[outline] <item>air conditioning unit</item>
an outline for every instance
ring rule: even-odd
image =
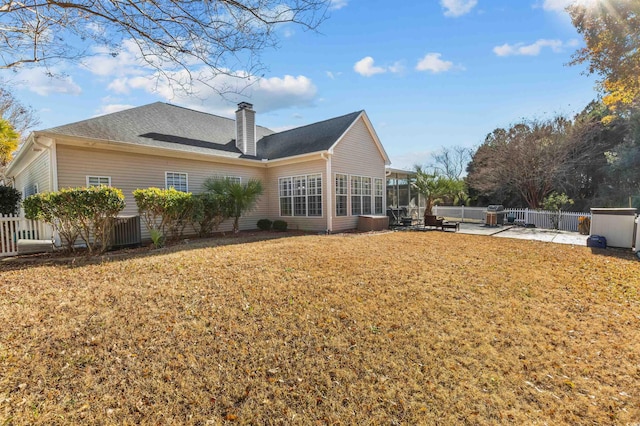
[[[120,248],[141,245],[141,237],[140,216],[118,216],[115,220],[111,236],[111,248]]]

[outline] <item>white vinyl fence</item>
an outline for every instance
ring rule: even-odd
[[[504,210],[506,224],[506,216],[510,214],[514,215],[516,223],[521,224],[533,224],[536,228],[553,229],[553,218],[558,212],[542,210],[528,209],[514,209],[510,208]],[[443,206],[434,206],[433,213],[437,216],[443,216],[452,219],[470,222],[485,222],[486,207]],[[563,211],[560,213],[559,226],[560,230],[571,231],[578,232],[579,217],[591,217],[591,213],[577,212],[567,212]]]
[[[0,257],[11,256],[18,254],[18,240],[52,240],[52,230],[50,226],[37,221],[29,220],[23,217],[16,215],[0,215]]]
[[[474,222],[478,221],[483,222],[485,219],[486,207],[476,207],[454,206],[439,206],[435,205],[432,210],[433,214],[437,216],[443,216],[447,218],[459,220],[463,222]]]

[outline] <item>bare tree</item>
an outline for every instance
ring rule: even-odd
[[[3,87],[0,87],[0,117],[8,121],[18,133],[20,133],[23,137],[27,135],[27,131],[40,123],[35,112],[30,106],[26,106],[16,99],[12,92]]]
[[[452,147],[443,147],[439,153],[433,155],[434,164],[431,166],[434,170],[448,178],[458,180],[461,178],[465,171],[468,164],[471,160],[473,152],[472,149],[460,146],[456,146]]]
[[[572,123],[563,116],[544,121],[526,121],[514,125],[507,130],[498,128],[488,135],[484,143],[475,154],[469,168],[468,185],[482,195],[493,195],[518,194],[530,208],[539,208],[545,198],[554,188],[554,183],[563,163],[567,157],[567,136]]]
[[[277,35],[275,30],[280,24],[291,23],[307,29],[315,29],[326,17],[331,0],[86,0],[0,0],[0,69],[9,69],[32,64],[52,65],[57,61],[76,61],[94,53],[96,46],[107,48],[111,55],[117,56],[124,40],[133,40],[140,52],[141,60],[167,78],[176,79],[172,71],[183,70],[192,78],[190,71],[196,63],[210,68],[209,79],[222,74],[238,77],[258,75],[261,68],[260,51],[277,44]]]

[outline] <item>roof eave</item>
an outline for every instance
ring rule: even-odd
[[[32,132],[27,138],[23,145],[19,149],[17,154],[11,161],[8,165],[5,171],[5,175],[9,176],[17,165],[26,154],[25,153],[29,151],[30,147],[33,145],[36,132]]]
[[[74,136],[48,132],[41,132],[40,135],[54,138],[58,142],[64,145],[69,145],[83,147],[90,147],[98,145],[105,149],[109,149],[115,151],[157,155],[190,159],[206,160],[234,164],[241,164],[255,166],[264,163],[259,159],[252,159],[219,155],[213,153],[193,152],[163,147],[141,145],[129,142],[100,139]]]
[[[316,151],[309,153],[302,154],[269,160],[263,160],[263,163],[268,167],[272,167],[279,166],[307,161],[310,161],[319,159],[323,159],[323,154],[327,154],[329,150],[322,150],[320,151]]]

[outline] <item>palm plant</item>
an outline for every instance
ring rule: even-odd
[[[229,206],[225,216],[234,218],[233,227],[233,233],[239,232],[239,219],[243,214],[253,210],[260,196],[263,192],[263,188],[260,180],[256,179],[251,179],[247,182],[243,183],[231,178],[226,177],[224,178],[210,178],[206,179],[203,185],[207,192],[218,194],[225,198],[227,202],[222,204]]]
[[[436,172],[430,173],[423,167],[417,164],[415,167],[416,174],[415,179],[412,183],[415,188],[425,199],[425,215],[431,215],[433,206],[437,202],[449,193],[449,186],[447,181],[444,177],[440,176]]]

